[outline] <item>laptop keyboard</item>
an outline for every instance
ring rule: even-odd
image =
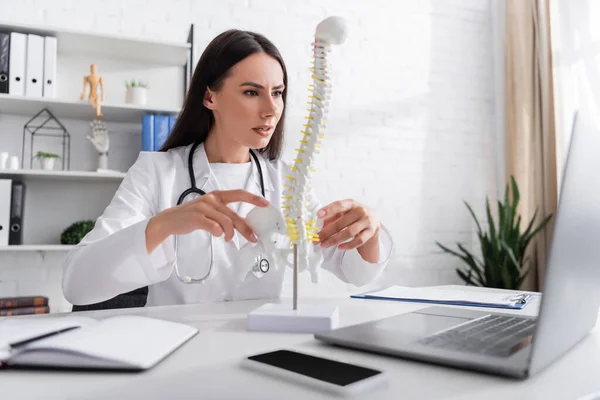
[[[419,343],[445,349],[470,352],[495,356],[507,357],[529,344],[536,324],[536,319],[522,318],[509,316],[489,315],[429,336],[419,340]]]

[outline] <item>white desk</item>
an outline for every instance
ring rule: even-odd
[[[345,361],[358,363],[387,371],[391,378],[388,388],[360,397],[371,399],[512,399],[576,399],[586,394],[600,390],[600,331],[598,327],[568,354],[540,374],[525,381],[519,381],[328,346],[305,334],[282,334],[247,332],[245,328],[245,317],[248,312],[266,301],[239,302],[87,312],[80,315],[101,318],[118,314],[131,313],[187,323],[200,328],[200,333],[189,342],[152,369],[143,373],[89,372],[63,372],[12,370],[0,370],[0,392],[2,398],[11,399],[258,399],[323,399],[328,397],[323,393],[241,369],[237,364],[244,356],[282,348],[289,348]],[[343,298],[335,301],[340,305],[340,322],[343,326],[411,311],[427,306],[422,304]],[[539,297],[521,311],[506,311],[519,314],[536,315],[539,308]],[[40,316],[40,318],[53,318],[55,314]]]

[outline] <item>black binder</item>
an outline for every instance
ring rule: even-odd
[[[7,33],[0,33],[0,93],[9,93],[9,49],[10,35]]]
[[[9,245],[18,245],[22,244],[22,234],[25,188],[24,182],[20,181],[12,180],[12,187],[11,204],[10,219]]]

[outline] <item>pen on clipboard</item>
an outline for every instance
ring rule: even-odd
[[[523,304],[527,303],[527,302],[530,297],[530,295],[528,294],[518,294],[520,295],[516,295],[511,298],[511,301],[513,301],[519,304]]]

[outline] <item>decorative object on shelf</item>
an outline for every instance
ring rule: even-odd
[[[84,100],[86,89],[89,85],[89,93],[88,100],[95,110],[95,119],[90,123],[91,129],[91,135],[85,136],[95,147],[99,154],[98,166],[97,171],[108,169],[108,162],[109,138],[107,124],[102,120],[101,103],[105,97],[105,92],[103,84],[103,78],[97,75],[97,68],[95,64],[90,64],[90,70],[91,74],[84,77],[84,89],[81,95],[81,99]],[[98,91],[101,91],[101,99],[98,98]]]
[[[83,221],[78,221],[72,224],[68,227],[62,232],[60,240],[61,244],[66,245],[76,245],[94,228],[95,222],[91,220],[81,220]]]
[[[538,232],[544,228],[551,218],[552,214],[545,217],[537,227],[533,228],[537,213],[537,209],[524,232],[521,232],[521,216],[517,216],[517,209],[520,197],[516,180],[511,175],[512,195],[509,200],[509,184],[505,190],[504,203],[498,200],[498,222],[497,227],[492,215],[488,198],[486,201],[486,210],[489,233],[483,232],[481,226],[469,204],[465,203],[477,227],[477,234],[480,244],[483,261],[470,252],[462,245],[458,244],[459,252],[450,249],[437,242],[436,243],[442,250],[459,258],[467,264],[467,270],[457,269],[457,273],[467,285],[518,290],[531,268],[531,262],[527,262],[525,258],[527,248],[531,240]]]
[[[8,160],[8,169],[14,171],[19,169],[19,160],[17,156],[10,156]]]
[[[9,153],[7,152],[0,152],[0,170],[2,170],[6,169],[8,165]]]
[[[97,170],[98,172],[108,170],[108,152],[110,143],[109,138],[107,126],[105,122],[99,119],[96,119],[90,123],[92,130],[92,134],[85,137],[94,145],[99,154],[98,166]]]
[[[126,87],[126,95],[125,102],[126,104],[145,105],[147,102],[147,94],[148,84],[144,82],[132,80],[125,83]]]
[[[41,137],[51,137],[60,138],[62,142],[62,155],[59,156],[62,161],[62,171],[70,168],[70,135],[62,123],[54,115],[50,110],[44,108],[29,120],[24,126],[23,133],[22,156],[21,164],[24,169],[25,157],[25,152],[27,148],[26,142],[29,138],[29,145],[30,163],[29,168],[33,168],[33,159],[35,158],[34,147],[36,138]]]
[[[45,170],[53,170],[54,168],[54,163],[56,159],[60,159],[60,156],[56,154],[40,151],[38,151],[35,156],[35,158],[40,160],[42,169]]]
[[[103,78],[97,75],[97,68],[96,64],[90,64],[90,75],[84,76],[83,85],[83,90],[80,97],[81,100],[84,100],[87,88],[89,87],[88,101],[95,109],[97,118],[102,116],[101,109],[101,102],[103,102],[105,98],[105,92],[103,83]],[[99,100],[98,94],[99,90],[101,92]]]

